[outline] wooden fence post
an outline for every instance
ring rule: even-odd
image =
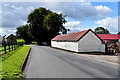
[[[13,49],[13,44],[11,44],[12,46],[12,51]]]
[[[15,42],[14,44],[14,50],[15,48]]]
[[[10,43],[8,43],[9,49],[9,53],[10,51]]]
[[[4,40],[4,49],[6,55],[6,42]]]
[[[23,47],[23,43],[22,41],[22,45]]]
[[[14,50],[15,48],[15,42],[14,44]]]

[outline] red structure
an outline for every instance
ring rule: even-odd
[[[119,42],[120,36],[120,35],[114,34],[96,34],[105,42]]]

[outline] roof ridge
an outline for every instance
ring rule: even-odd
[[[62,35],[58,35],[54,38],[52,40],[67,41],[77,41],[84,36],[87,32],[91,30],[92,29],[89,29],[81,31],[68,34]]]

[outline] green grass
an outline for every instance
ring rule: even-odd
[[[3,50],[4,48],[5,47],[0,47],[0,50]],[[7,48],[8,50],[9,46],[6,46],[6,50]],[[10,46],[10,48],[13,47],[11,46]]]
[[[0,49],[1,50],[3,50],[5,48],[1,46]]]
[[[2,56],[2,61],[0,65],[1,66],[2,64],[2,77],[3,79],[8,78],[6,79],[11,78],[22,78],[22,76],[23,76],[21,71],[20,68],[21,64],[25,58],[28,53],[30,49],[30,47],[28,46],[24,46],[17,48],[17,49],[6,54]]]
[[[24,39],[17,39],[17,42],[24,42]]]

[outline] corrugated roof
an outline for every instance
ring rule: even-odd
[[[101,39],[106,40],[116,40],[120,39],[120,35],[114,34],[97,34]]]
[[[92,29],[87,29],[89,30],[86,30],[79,32],[72,33],[64,35],[59,35],[52,39],[52,41],[77,41],[84,36],[87,32],[91,30]]]

